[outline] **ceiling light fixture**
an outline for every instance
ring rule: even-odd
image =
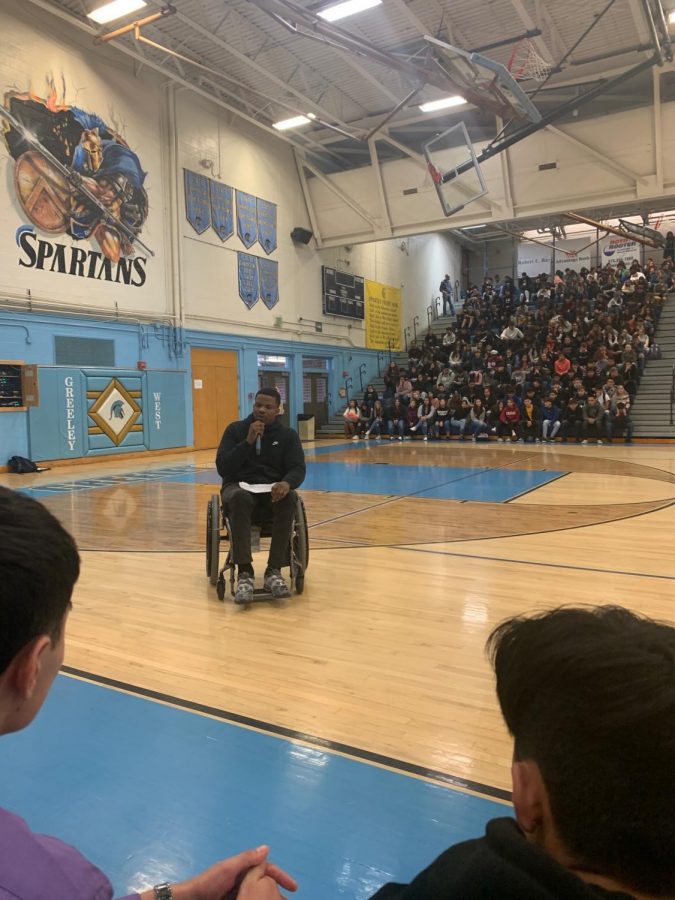
[[[425,113],[438,111],[447,108],[463,105],[468,102],[462,97],[457,95],[436,100],[425,103],[419,106],[420,110]]]
[[[347,17],[382,4],[382,0],[345,0],[341,2],[326,7],[316,14],[328,22],[334,22]]]
[[[87,14],[89,18],[93,20],[100,25],[104,25],[137,11],[147,6],[146,0],[112,0]]]
[[[671,24],[675,24],[675,10],[673,10],[669,15],[668,20],[670,25]]]
[[[281,131],[292,129],[308,124],[317,117],[312,113],[308,113],[307,115],[300,115],[273,123],[273,127],[278,130]]]

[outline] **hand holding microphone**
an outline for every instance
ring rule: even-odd
[[[264,432],[265,426],[264,422],[260,421],[254,421],[250,425],[246,440],[251,446],[255,445],[255,449],[256,455],[260,455],[261,449],[261,439]]]

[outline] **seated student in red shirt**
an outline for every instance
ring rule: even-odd
[[[518,441],[518,434],[519,424],[521,420],[521,414],[513,398],[508,398],[500,413],[497,427],[498,441],[502,443],[504,439],[510,437],[512,441]]]
[[[554,364],[554,372],[563,380],[569,374],[571,367],[571,360],[568,358],[563,351],[559,352],[556,360]]]

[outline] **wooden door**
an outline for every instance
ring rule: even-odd
[[[193,348],[191,353],[194,447],[199,450],[216,448],[227,425],[240,418],[239,407],[239,392],[237,358],[237,352]]]

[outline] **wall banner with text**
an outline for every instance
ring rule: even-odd
[[[258,258],[260,293],[261,298],[266,307],[271,310],[279,301],[278,265],[277,261],[270,260],[263,258]]]
[[[233,188],[216,181],[209,179],[209,189],[210,193],[212,226],[216,233],[223,242],[233,235]]]
[[[250,194],[237,190],[236,195],[237,225],[237,232],[242,242],[248,250],[251,248],[257,239],[257,204],[256,197]]]
[[[379,283],[365,279],[365,315],[366,347],[370,349],[388,349],[401,350],[401,292],[399,288]]]
[[[270,202],[257,197],[257,216],[258,240],[261,246],[267,255],[271,254],[277,247],[277,204]]]
[[[258,258],[253,255],[238,251],[237,253],[238,263],[238,279],[239,293],[240,297],[249,310],[258,302],[259,296],[259,287]]]

